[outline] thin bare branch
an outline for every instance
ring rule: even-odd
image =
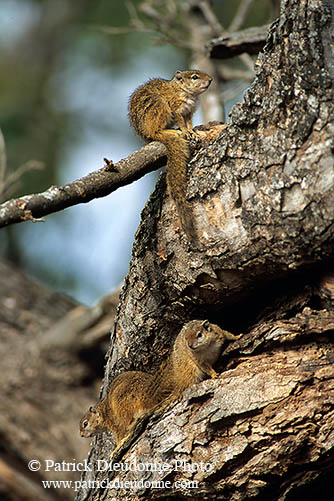
[[[7,160],[6,147],[4,138],[1,128],[0,130],[0,198],[2,197],[1,196],[4,191],[4,182],[6,174],[7,166]]]
[[[248,70],[253,71],[254,69],[254,62],[252,58],[249,54],[245,53],[244,53],[240,55],[240,58],[242,62],[243,62],[248,69]]]
[[[243,24],[246,18],[249,9],[254,0],[241,0],[241,1],[229,27],[227,31],[229,32],[233,32],[239,30]]]
[[[222,93],[224,101],[230,101],[235,100],[237,96],[239,96],[245,91],[245,87],[247,88],[245,81],[238,82],[240,83],[235,84],[231,87],[225,88],[225,89]]]
[[[245,70],[237,68],[234,68],[226,64],[219,64],[217,67],[217,71],[219,75],[223,81],[238,80],[243,80],[248,82],[252,80],[254,77],[254,71]]]
[[[161,15],[157,10],[153,8],[150,2],[142,2],[139,6],[140,11],[148,17],[155,21],[159,23],[161,22]]]
[[[121,187],[132,183],[146,174],[163,166],[166,162],[166,147],[159,142],[153,141],[114,165],[112,161],[104,158],[106,165],[102,168],[68,184],[60,187],[52,186],[46,191],[41,193],[28,195],[15,199],[10,200],[0,205],[0,228],[13,224],[29,220],[34,222],[40,221],[42,217],[50,214],[81,203],[87,203],[94,199],[106,196]],[[212,123],[207,125],[194,127],[201,139],[202,144],[206,144],[216,138],[226,126],[218,123]]]
[[[207,0],[200,0],[198,4],[203,14],[203,15],[211,29],[212,33],[220,34],[225,31],[211,7],[211,6]]]
[[[13,172],[7,176],[7,178],[3,181],[3,185],[2,194],[8,198],[10,195],[10,193],[14,193],[19,186],[21,177],[27,172],[34,170],[42,170],[46,167],[44,163],[36,160],[30,160],[21,166]],[[0,201],[2,201],[1,198],[0,196]]]
[[[149,1],[139,4],[139,10],[152,20],[156,28],[155,33],[159,34],[162,41],[179,47],[184,49],[193,50],[194,48],[192,44],[188,39],[188,36],[184,37],[184,32],[177,28],[175,28],[175,19],[178,17],[176,7],[173,3],[168,3],[167,6],[170,12],[164,14],[153,7]]]
[[[26,172],[37,169],[40,170],[44,168],[44,164],[36,160],[31,160],[27,162],[21,166],[13,172],[7,175],[7,160],[6,147],[4,137],[2,132],[0,128],[0,203],[10,196],[16,191],[20,183],[20,179]]]
[[[28,195],[8,201],[0,205],[0,227],[21,222],[28,220],[35,221],[44,216],[81,203],[86,203],[94,199],[108,195],[120,187],[131,183],[146,174],[164,165],[165,161],[165,148],[161,143],[152,142],[114,165],[110,163],[106,166],[64,186],[52,186],[43,193]]]

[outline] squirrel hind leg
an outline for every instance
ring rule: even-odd
[[[113,450],[110,455],[110,459],[114,460],[115,457],[123,446],[129,439],[131,437],[132,433],[130,433],[124,437],[118,442],[116,446]]]
[[[156,405],[153,409],[153,414],[155,415],[159,415],[159,414],[164,412],[164,411],[171,403],[175,403],[175,401],[180,400],[181,396],[182,396],[182,392],[175,392],[174,390],[174,392],[163,398],[163,400],[157,404]]]
[[[217,378],[218,376],[217,372],[213,369],[211,367],[208,371],[208,375],[212,376],[210,377],[213,378]]]
[[[199,367],[202,372],[208,376],[214,379],[218,377],[218,373],[214,370],[212,366],[208,364],[200,364]]]
[[[115,456],[120,457],[126,450],[130,448],[134,441],[139,435],[143,430],[152,411],[147,411],[147,412],[139,414],[133,421],[129,427],[128,427],[126,435],[122,437],[119,441],[117,441],[115,449],[111,452],[110,457],[113,460],[115,460]]]

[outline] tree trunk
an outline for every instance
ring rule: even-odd
[[[257,77],[241,103],[233,108],[230,123],[216,140],[199,152],[191,162],[188,194],[200,232],[200,249],[192,249],[179,225],[175,206],[167,196],[164,175],[160,180],[143,213],[113,332],[105,375],[103,397],[113,377],[125,370],[138,369],[152,373],[166,356],[179,330],[188,319],[206,318],[243,337],[225,350],[218,368],[222,373],[219,377],[188,389],[180,403],[169,406],[165,412],[152,418],[129,450],[124,450],[119,462],[129,462],[176,465],[187,464],[188,468],[162,472],[132,471],[98,471],[98,460],[108,459],[113,447],[107,433],[94,440],[89,459],[95,469],[83,475],[83,486],[77,497],[77,501],[106,499],[147,500],[162,497],[168,499],[281,500],[310,499],[330,485],[333,466],[334,351],[330,339],[334,329],[333,291],[331,274],[334,233],[334,146],[333,57],[334,1],[316,0],[287,0],[282,3],[280,19],[270,28],[266,45],[256,64]],[[100,488],[88,481],[139,481],[144,479],[148,482],[144,487]],[[153,481],[171,481],[154,489]],[[194,481],[194,485],[177,483],[181,480]]]

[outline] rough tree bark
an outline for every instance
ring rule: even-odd
[[[334,2],[327,0],[283,0],[280,18],[270,29],[266,45],[256,64],[256,79],[241,104],[233,108],[230,123],[216,141],[201,150],[191,162],[188,194],[200,232],[201,250],[192,249],[179,226],[174,205],[166,195],[165,179],[161,178],[143,213],[113,332],[105,376],[103,396],[115,375],[129,369],[155,370],[166,355],[183,323],[194,318],[207,318],[243,337],[225,350],[218,368],[222,373],[218,380],[210,380],[187,390],[181,402],[170,406],[161,416],[153,416],[129,449],[117,458],[120,463],[130,462],[175,465],[175,461],[185,461],[189,468],[161,472],[139,471],[97,471],[97,459],[108,460],[113,444],[111,436],[104,434],[93,440],[89,460],[95,469],[83,475],[83,486],[77,501],[111,499],[142,500],[156,499],[289,500],[310,499],[330,488],[333,471],[334,417],[333,281],[334,207],[334,105],[333,96],[334,60],[333,56]],[[94,481],[170,481],[170,487],[114,488],[88,483]],[[193,487],[175,483],[180,480],[196,481]],[[206,466],[195,471],[202,461]]]

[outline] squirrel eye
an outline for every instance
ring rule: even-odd
[[[200,77],[198,75],[194,74],[194,76],[193,74],[191,78],[194,80],[196,80]]]
[[[202,332],[198,331],[196,335],[197,340],[198,339],[201,339],[202,337]]]
[[[83,427],[86,428],[88,426],[88,422],[86,419],[83,423]]]

